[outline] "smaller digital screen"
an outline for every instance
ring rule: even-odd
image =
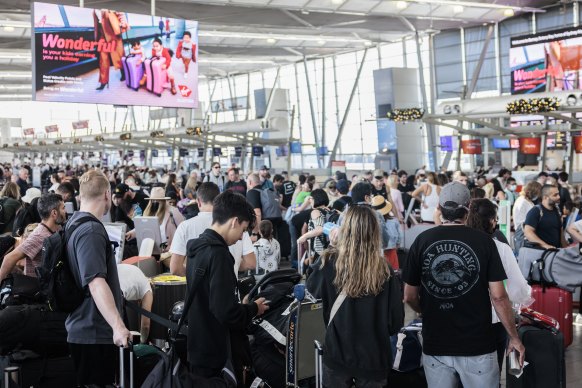
[[[511,148],[510,143],[510,139],[493,139],[493,147],[499,149],[509,149]]]

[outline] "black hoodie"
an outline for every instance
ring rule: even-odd
[[[192,284],[196,268],[201,265],[201,258],[208,259],[208,268],[198,288],[188,315],[188,360],[191,366],[198,368],[204,368],[220,370],[224,367],[228,356],[227,346],[228,330],[243,330],[250,324],[252,319],[258,312],[258,307],[254,302],[246,305],[240,303],[236,291],[236,279],[233,268],[234,260],[224,239],[212,229],[207,229],[196,239],[190,240],[187,245],[188,260],[186,273],[188,290]]]
[[[337,312],[330,326],[328,326],[331,310],[339,293],[333,283],[336,275],[335,266],[335,260],[333,256],[321,269],[322,280],[321,293],[324,321],[327,327],[324,344],[325,348],[323,361],[326,366],[334,371],[340,371],[353,377],[371,380],[382,380],[387,378],[390,370],[392,360],[391,355],[390,336],[398,332],[403,323],[404,313],[400,283],[396,280],[394,275],[385,283],[381,292],[375,296],[365,296],[358,298],[347,297]]]

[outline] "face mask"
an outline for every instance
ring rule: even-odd
[[[151,208],[154,213],[158,213],[157,212],[159,208],[159,203],[157,202],[154,203],[153,202]]]
[[[509,188],[511,191],[515,191],[517,187],[517,185],[510,185]]]

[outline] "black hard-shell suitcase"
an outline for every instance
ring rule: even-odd
[[[526,349],[525,361],[529,363],[524,369],[522,374],[519,379],[508,373],[506,374],[507,388],[566,388],[566,376],[565,359],[563,337],[562,333],[553,334],[550,330],[540,328],[533,326],[521,326],[518,330],[520,338]]]
[[[413,371],[407,372],[401,372],[393,370],[390,373],[388,379],[388,386],[391,388],[427,388],[427,382],[423,367]]]

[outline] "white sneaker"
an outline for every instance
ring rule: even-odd
[[[184,79],[187,79],[188,77],[187,73],[184,73]]]

